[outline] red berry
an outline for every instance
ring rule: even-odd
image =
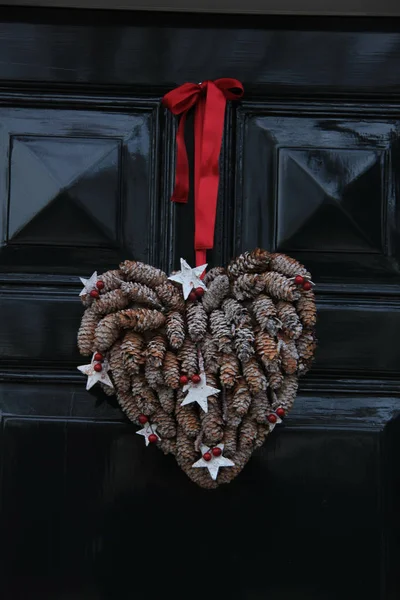
[[[212,457],[211,454],[212,453],[207,452],[203,455],[203,459],[208,462],[209,461],[210,461]]]
[[[98,362],[102,362],[104,360],[104,356],[101,353],[97,352],[94,356],[94,360]]]
[[[212,449],[212,453],[214,457],[217,457],[221,455],[222,453],[222,451],[220,447],[215,447]]]
[[[138,419],[140,424],[144,425],[145,424],[148,422],[148,417],[146,415],[142,414],[140,415],[139,415]]]
[[[148,439],[150,443],[154,443],[157,442],[158,438],[156,434],[153,433],[149,435]]]
[[[93,290],[90,292],[90,296],[93,298],[99,298],[99,294],[98,290]]]
[[[93,368],[97,372],[101,372],[102,370],[102,365],[100,363],[96,363]]]
[[[200,375],[196,374],[191,377],[191,381],[195,384],[196,384],[200,383],[201,379]]]
[[[98,290],[102,290],[105,286],[104,282],[100,280],[98,282],[97,280],[96,286]]]
[[[273,424],[277,422],[277,416],[274,414],[269,414],[267,418],[269,422]]]
[[[202,297],[204,295],[205,291],[202,287],[199,287],[195,289],[195,293],[198,298]]]
[[[185,375],[181,375],[180,378],[180,383],[181,385],[185,385],[187,384],[189,380],[187,376]]]
[[[283,418],[285,415],[285,410],[281,407],[280,407],[276,410],[276,414],[281,418]]]
[[[196,301],[197,297],[196,293],[194,292],[196,291],[192,291],[192,293],[191,291],[188,297],[189,300],[193,302]]]
[[[312,285],[309,281],[305,281],[303,285],[303,289],[306,291],[308,291],[312,289]]]
[[[302,285],[304,282],[304,277],[300,275],[297,275],[295,278],[295,283],[298,285]]]

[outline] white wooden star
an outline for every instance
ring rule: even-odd
[[[146,446],[148,446],[150,442],[149,440],[149,436],[153,434],[157,436],[158,440],[161,440],[160,436],[156,433],[157,425],[146,423],[144,427],[136,432],[139,436],[140,435],[144,436]]]
[[[189,391],[180,406],[184,406],[196,402],[198,403],[204,412],[208,413],[208,397],[216,394],[220,393],[220,390],[207,385],[205,372],[200,373],[200,382],[196,384],[191,382],[183,387],[184,392]]]
[[[221,455],[216,457],[212,455],[211,449],[207,446],[203,445],[201,446],[202,458],[200,459],[192,465],[192,468],[207,468],[209,472],[212,479],[215,480],[217,479],[219,468],[224,467],[231,467],[235,465],[233,461],[227,458],[222,455],[224,448],[224,444],[221,443],[216,446],[221,449]],[[205,453],[211,454],[211,459],[207,462],[203,457]]]
[[[99,373],[93,368],[96,362],[94,359],[95,354],[93,354],[92,360],[90,364],[77,367],[79,371],[88,376],[86,388],[88,390],[92,388],[98,381],[114,389],[113,385],[108,375],[108,372],[110,368],[107,361],[105,359],[102,363],[102,369]]]
[[[81,277],[80,276],[80,280],[84,286],[82,290],[79,295],[84,296],[88,294],[93,290],[96,289],[96,284],[98,279],[97,272],[96,270],[91,276],[89,279],[85,279]]]
[[[207,289],[200,277],[208,265],[206,264],[193,268],[191,268],[185,260],[181,258],[180,261],[181,266],[181,270],[175,274],[170,276],[168,279],[176,282],[181,284],[184,298],[186,300],[193,289],[199,287],[205,290]]]
[[[277,425],[282,423],[282,419],[277,415],[275,413],[275,415],[277,419],[275,423],[272,423],[268,422],[269,427],[269,431],[272,432],[276,426]]]

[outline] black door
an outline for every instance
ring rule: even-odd
[[[6,9],[0,15],[0,117],[1,291],[0,295],[1,525],[0,599],[103,599],[173,597],[178,599],[299,600],[383,600],[399,598],[399,480],[400,271],[400,21],[246,18]],[[115,405],[101,396],[86,392],[75,341],[81,314],[79,277],[114,268],[120,260],[131,257],[171,270],[182,256],[192,261],[193,219],[190,207],[172,207],[169,201],[173,180],[175,119],[159,105],[162,95],[181,83],[221,77],[237,77],[245,86],[244,102],[227,110],[215,244],[209,264],[224,264],[238,252],[258,246],[283,251],[307,263],[318,285],[320,347],[314,369],[304,382],[293,412],[232,484],[212,492],[195,487],[171,459],[144,445]]]

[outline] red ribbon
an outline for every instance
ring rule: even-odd
[[[181,116],[176,138],[177,149],[175,183],[172,201],[187,204],[189,188],[189,164],[185,145],[184,134],[187,112],[195,105],[195,122],[194,126],[195,140],[195,171],[194,175],[195,223],[195,238],[196,266],[206,263],[206,250],[213,247],[219,179],[219,161],[224,125],[225,109],[227,100],[237,100],[244,94],[243,86],[237,79],[223,78],[212,81],[206,81],[199,84],[185,83],[165,95],[163,99],[164,105],[170,109],[173,114]]]

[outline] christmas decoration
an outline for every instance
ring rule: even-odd
[[[146,446],[147,446],[151,443],[154,443],[161,439],[156,432],[157,428],[157,425],[146,423],[144,427],[135,433],[144,437]]]
[[[215,448],[213,448],[210,454],[210,448],[205,445],[201,446],[202,457],[191,466],[194,468],[207,468],[212,479],[215,481],[217,478],[220,467],[232,467],[236,464],[231,460],[227,458],[222,455],[224,448],[224,444],[220,444]],[[221,452],[214,452],[218,449]]]
[[[88,377],[87,382],[86,389],[89,390],[97,383],[101,383],[109,388],[113,389],[113,384],[108,375],[109,367],[108,363],[105,360],[102,364],[97,361],[96,357],[98,353],[94,353],[90,364],[77,367],[79,371]]]

